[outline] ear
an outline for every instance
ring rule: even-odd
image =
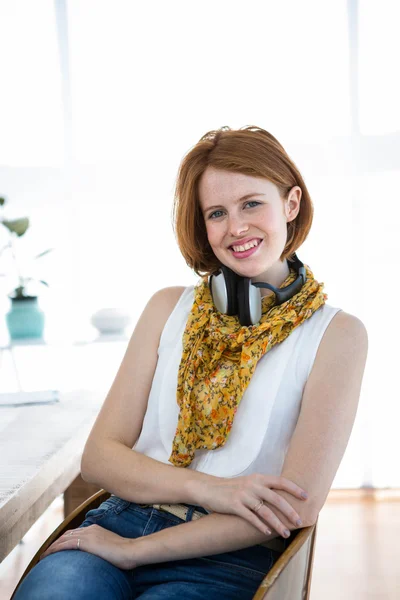
[[[290,191],[287,199],[285,202],[285,215],[288,222],[293,221],[297,216],[299,212],[300,208],[300,203],[302,195],[302,189],[298,186],[294,186]]]

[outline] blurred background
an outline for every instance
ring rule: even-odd
[[[103,307],[118,307],[131,315],[127,339],[151,294],[165,286],[194,284],[197,280],[181,256],[172,231],[171,214],[175,179],[181,159],[205,132],[228,124],[232,129],[254,124],[268,130],[281,142],[302,173],[314,203],[315,216],[310,235],[297,254],[324,284],[329,303],[357,316],[367,325],[369,352],[357,417],[346,453],[332,487],[339,489],[394,489],[400,487],[398,422],[400,417],[397,364],[400,329],[397,319],[400,194],[400,88],[398,75],[400,4],[395,0],[283,0],[279,2],[250,0],[157,1],[103,0],[0,0],[0,195],[8,199],[4,211],[8,219],[30,216],[30,230],[18,240],[20,255],[32,275],[49,283],[36,289],[46,320],[44,346],[16,348],[23,387],[74,386],[84,378],[87,385],[110,386],[127,343],[103,346],[108,349],[95,355],[91,344],[86,373],[79,371],[80,360],[67,344],[94,338],[91,315]],[[0,278],[0,334],[7,345],[5,317],[11,303],[7,295],[13,284],[8,275]],[[17,384],[9,358],[4,356],[1,374],[3,390],[13,390]],[[53,343],[70,357],[68,372],[58,353],[51,353],[52,368],[43,370],[42,356]],[[28,258],[51,246],[55,250],[32,264]],[[0,257],[0,271],[9,271],[6,257]]]

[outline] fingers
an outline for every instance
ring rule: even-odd
[[[244,518],[263,533],[270,536],[272,527],[278,534],[288,538],[291,532],[285,528],[286,527],[269,507],[261,502],[257,502],[257,497],[248,495],[246,499],[243,498],[241,503],[237,507],[236,514]],[[287,530],[289,535],[285,535]],[[258,508],[255,512],[254,508]]]
[[[270,509],[264,505],[256,512],[244,506],[243,505],[239,514],[264,534],[268,535],[272,534],[271,527],[280,535],[286,538],[290,536],[291,532],[287,529]]]
[[[308,497],[308,493],[299,486],[293,482],[284,477],[265,476],[265,485],[269,488],[281,489],[290,493],[296,497],[305,501]]]
[[[259,501],[260,496],[257,497],[251,496],[242,497],[241,501],[237,502],[235,513],[245,519],[263,533],[269,535],[272,533],[271,528],[275,529],[278,534],[289,538],[290,532],[269,507]],[[254,508],[258,508],[255,512]],[[286,530],[289,535],[286,535]]]
[[[81,549],[82,539],[82,534],[81,530],[70,530],[65,533],[48,547],[46,551],[41,555],[39,560],[41,560],[48,555],[62,550],[73,549],[77,549],[77,541],[79,536],[80,541],[81,539],[79,549]],[[71,533],[75,534],[75,533],[80,535],[70,535]]]
[[[286,499],[281,496],[270,489],[260,488],[259,493],[260,498],[265,501],[279,509],[296,527],[301,527],[302,523],[300,515],[297,512]],[[261,511],[263,507],[262,506],[259,512]]]
[[[255,513],[250,509],[243,505],[242,504],[241,510],[239,510],[237,514],[246,520],[259,530],[264,534],[269,535],[272,533],[270,529],[263,520],[258,517],[258,513]]]
[[[272,510],[263,504],[257,512],[258,513],[253,513],[263,525],[265,530],[265,522],[268,527],[272,527],[278,534],[286,538],[289,538],[291,532],[286,527],[279,519]]]
[[[287,500],[273,490],[273,488],[286,491],[295,497],[304,500],[307,493],[299,486],[293,482],[283,477],[279,477],[257,474],[253,474],[249,479],[247,483],[248,490],[243,495],[244,489],[239,500],[241,504],[245,509],[242,516],[264,533],[271,533],[266,531],[266,527],[272,528],[280,535],[286,538],[290,536],[290,532],[274,512],[268,505],[274,506],[293,523],[294,527],[302,527],[302,522],[300,516]],[[268,504],[259,505],[260,500]],[[253,508],[257,508],[256,512]]]
[[[67,540],[63,542],[53,544],[41,555],[39,560],[41,560],[47,556],[53,553],[64,550],[73,549],[77,549],[77,539],[72,537],[69,540],[67,537]]]

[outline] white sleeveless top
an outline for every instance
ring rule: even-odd
[[[289,443],[298,419],[304,387],[310,374],[321,339],[332,318],[340,310],[325,303],[308,319],[301,324],[282,342],[276,345],[259,360],[250,382],[238,407],[230,434],[224,446],[213,450],[196,450],[195,458],[188,467],[214,476],[229,477],[258,473],[280,476]],[[168,460],[172,450],[172,444],[177,426],[179,410],[176,397],[178,370],[183,350],[182,337],[194,300],[194,286],[188,286],[184,291],[167,321],[161,335],[158,351],[158,359],[141,432],[133,450],[173,466]]]

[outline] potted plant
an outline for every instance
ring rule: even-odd
[[[6,322],[11,340],[23,338],[42,338],[44,329],[45,317],[43,312],[38,305],[38,297],[35,295],[29,295],[28,288],[30,282],[36,281],[48,287],[48,283],[40,279],[23,276],[19,267],[17,260],[15,244],[15,240],[23,236],[29,228],[29,218],[25,217],[13,220],[7,220],[1,215],[0,223],[8,232],[8,242],[0,250],[0,259],[4,252],[10,251],[18,283],[8,294],[11,304],[10,310],[6,315]],[[50,248],[38,254],[34,259],[40,258],[52,251],[54,249]],[[0,208],[6,204],[6,199],[0,196]],[[5,276],[5,273],[1,273],[0,276]]]

